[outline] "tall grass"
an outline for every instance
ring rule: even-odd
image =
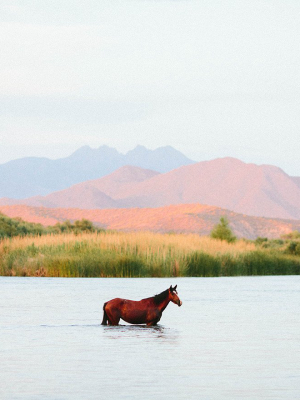
[[[226,242],[192,234],[157,234],[148,232],[136,233],[110,232],[96,232],[92,233],[73,233],[5,239],[0,242],[0,275],[68,277],[155,277],[184,276],[224,276],[249,275],[300,274],[300,258],[267,249],[257,250],[255,244],[241,240],[231,244]]]

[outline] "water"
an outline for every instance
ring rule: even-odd
[[[172,399],[300,399],[300,276],[283,277],[185,278],[169,279],[92,279],[24,278],[0,278],[0,399],[7,399]],[[136,300],[156,294],[166,289],[171,284],[178,284],[178,293],[183,303],[181,308],[171,303],[164,312],[159,327],[149,327],[126,325],[115,327],[101,327],[103,302],[115,297],[122,297]]]

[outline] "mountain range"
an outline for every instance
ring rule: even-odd
[[[184,204],[154,208],[107,209],[99,209],[89,210],[70,208],[53,208],[35,207],[23,205],[0,206],[0,211],[12,218],[19,217],[30,222],[40,223],[44,225],[51,225],[68,220],[72,221],[84,218],[90,220],[96,225],[107,229],[129,231],[151,231],[163,233],[177,232],[180,233],[196,233],[202,235],[208,235],[211,231],[214,225],[218,223],[221,216],[226,216],[230,222],[230,226],[236,236],[251,239],[259,237],[278,238],[283,235],[295,230],[300,230],[300,221],[293,220],[271,219],[259,217],[248,216],[220,208],[211,206],[206,206],[198,204]]]
[[[296,177],[291,177],[278,167],[267,165],[248,164],[233,158],[221,158],[213,160],[195,163],[185,160],[188,165],[184,165],[163,173],[134,166],[124,166],[109,174],[100,178],[79,183],[63,190],[54,192],[45,196],[35,196],[21,200],[1,199],[0,204],[24,204],[37,207],[60,208],[99,209],[124,208],[152,208],[172,205],[201,203],[199,204],[219,207],[246,215],[272,218],[295,219],[300,219],[300,179]]]
[[[80,148],[68,157],[55,160],[51,160],[47,158],[33,157],[28,157],[15,160],[0,165],[0,197],[7,197],[15,199],[20,199],[40,195],[46,195],[55,191],[61,190],[83,181],[96,179],[109,174],[121,167],[126,165],[130,165],[152,170],[163,173],[170,171],[183,165],[188,165],[194,162],[170,146],[161,147],[154,150],[150,150],[142,146],[138,146],[125,154],[119,153],[116,149],[106,146],[102,146],[97,149],[92,149],[88,145]]]

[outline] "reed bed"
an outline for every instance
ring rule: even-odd
[[[82,233],[78,234],[74,233],[4,239],[0,243],[0,274],[8,276],[40,276],[63,277],[149,277],[188,276],[224,276],[247,275],[300,274],[300,258],[272,252],[270,249],[258,250],[254,243],[241,240],[231,244],[227,242],[193,234],[160,234],[148,232],[131,233],[106,231],[108,232]]]

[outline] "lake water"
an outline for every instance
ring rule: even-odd
[[[92,279],[28,278],[0,277],[0,399],[7,399],[209,399],[300,399],[300,276],[266,277],[134,279]],[[164,312],[159,327],[149,327],[126,325],[115,327],[101,326],[103,303],[111,298],[120,297],[137,300],[156,294],[172,285],[178,284],[178,294],[184,304],[179,308],[171,302]]]

